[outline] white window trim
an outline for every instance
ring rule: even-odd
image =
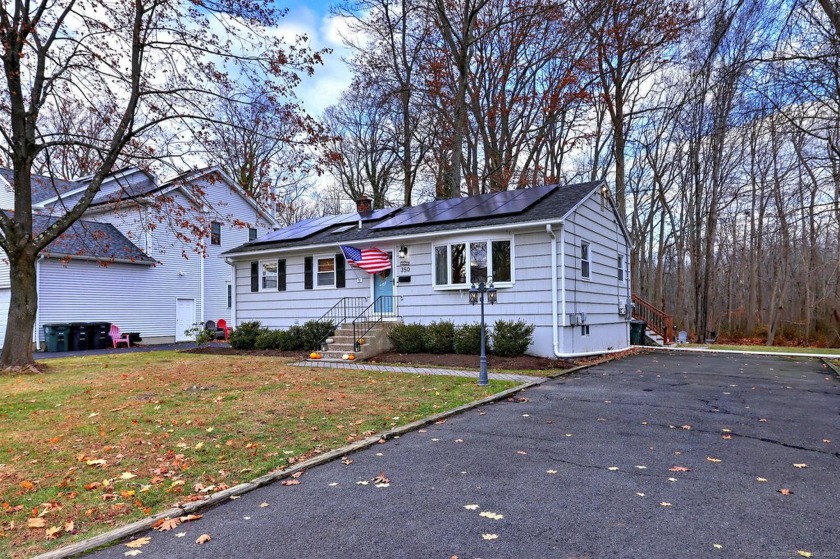
[[[277,259],[269,259],[265,260],[260,260],[258,266],[259,264],[259,277],[258,275],[259,283],[259,292],[277,292],[277,281],[279,281],[279,270],[275,270],[275,286],[272,288],[268,287],[264,287],[264,281],[263,283],[264,276],[263,272],[264,272],[263,264],[273,264],[277,267]]]
[[[579,261],[580,279],[588,281],[591,281],[592,277],[592,243],[588,241],[581,240],[579,250]],[[589,271],[588,275],[583,275],[583,262],[587,262]],[[583,251],[583,245],[587,245],[587,257],[585,260],[582,255]]]
[[[625,269],[626,266],[625,261],[625,256],[622,254],[618,254],[617,257],[619,260],[618,264],[617,269],[620,270],[621,275],[618,279],[618,283],[624,285],[626,282],[627,273]]]
[[[317,290],[336,289],[337,278],[336,277],[336,271],[335,254],[321,254],[319,255],[313,255],[313,278],[312,276],[313,289]],[[326,285],[322,286],[318,285],[318,262],[323,259],[329,259],[333,261],[333,281],[331,285]]]
[[[487,246],[487,253],[488,267],[492,266],[492,242],[497,241],[510,242],[511,280],[502,282],[493,282],[494,287],[503,289],[513,287],[516,281],[515,246],[514,237],[481,237],[458,239],[431,244],[431,279],[433,289],[437,291],[462,291],[471,288],[470,265],[470,243],[485,242]],[[451,245],[465,244],[466,258],[467,283],[461,284],[451,284]],[[445,246],[447,249],[447,285],[435,285],[437,274],[437,265],[435,255],[435,248]]]

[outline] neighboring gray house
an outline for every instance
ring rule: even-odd
[[[216,167],[192,171],[160,184],[153,175],[136,168],[119,169],[107,178],[84,217],[46,248],[37,264],[39,305],[33,339],[39,347],[44,340],[43,325],[50,323],[105,321],[116,324],[125,332],[139,332],[146,343],[157,343],[187,340],[184,331],[195,323],[223,318],[230,321],[232,293],[230,268],[220,254],[279,227],[278,222]],[[55,208],[57,214],[74,203],[86,188],[88,178],[66,181],[33,175],[33,206],[36,230],[46,227]],[[0,250],[0,346],[4,337],[10,294],[9,270],[5,256]],[[0,209],[13,208],[12,171],[0,168]],[[201,256],[198,243],[205,245],[206,257]]]
[[[485,307],[489,325],[498,319],[523,319],[536,327],[529,353],[552,358],[619,350],[629,347],[629,238],[604,182],[593,182],[566,186],[548,186],[432,202],[408,208],[378,210],[307,220],[249,242],[226,253],[235,270],[233,312],[234,324],[257,319],[270,328],[285,328],[295,323],[322,317],[329,309],[346,298],[366,297],[368,304],[381,297],[398,296],[398,307],[393,320],[427,323],[443,319],[461,323],[477,323],[480,311],[468,303],[468,291],[472,282],[490,275],[498,292],[498,304]],[[362,249],[375,247],[391,255],[392,270],[372,275],[345,264],[340,245]]]

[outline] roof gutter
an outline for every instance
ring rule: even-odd
[[[74,260],[93,261],[103,263],[111,263],[132,264],[139,265],[154,266],[157,262],[152,262],[127,259],[107,258],[92,257],[94,256],[74,255],[45,254],[41,257],[60,260],[68,258]]]
[[[409,238],[413,241],[417,239],[433,238],[461,234],[465,232],[479,232],[501,230],[538,229],[558,222],[556,218],[551,220],[545,220],[508,225],[504,224],[470,228],[455,229],[445,231],[411,234],[396,235],[388,237],[378,237],[374,239],[366,240],[359,239],[348,242],[368,244],[378,242],[387,242]],[[235,253],[228,252],[223,254],[226,258],[235,259],[259,255],[290,252],[304,250],[312,250],[336,247],[337,241],[313,245],[299,245],[292,247],[257,250]],[[342,245],[345,241],[339,241]]]

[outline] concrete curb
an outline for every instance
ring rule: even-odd
[[[64,559],[83,553],[150,529],[154,523],[163,518],[183,516],[214,506],[229,499],[233,496],[244,494],[260,487],[289,477],[296,473],[334,460],[348,454],[373,446],[380,441],[398,437],[411,431],[486,404],[505,399],[521,391],[540,385],[547,379],[523,384],[443,412],[429,416],[402,426],[394,428],[345,446],[319,455],[284,469],[271,472],[248,482],[214,493],[205,500],[187,503],[84,540],[48,552],[37,556],[32,559]],[[588,365],[558,373],[558,376],[588,367]]]
[[[829,359],[832,359],[830,358],[824,358],[823,357],[822,362],[830,368],[835,374],[839,379],[840,377],[840,367],[832,363]]]
[[[711,349],[707,348],[687,348],[654,346],[632,346],[653,350],[682,352],[705,353],[723,353],[768,356],[793,357],[802,357],[828,359],[840,359],[840,355],[787,352],[769,352],[742,350]]]

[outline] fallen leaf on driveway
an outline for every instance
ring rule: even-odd
[[[138,550],[140,549],[136,549],[134,550],[126,551],[124,554],[124,556],[136,556],[142,554],[142,551]]]
[[[644,493],[638,492],[636,494],[637,496],[644,497],[645,495]]]
[[[761,477],[757,477],[756,480],[756,481],[761,482],[766,482],[769,481],[765,478]]]
[[[791,495],[794,493],[789,489],[785,488],[781,488],[783,489],[776,490],[783,495]]]
[[[721,549],[724,547],[720,544],[713,544],[713,547],[716,549]]]
[[[381,471],[376,477],[371,480],[372,481],[376,484],[385,484],[390,483],[390,479],[386,477],[384,471]]]
[[[345,465],[349,465],[353,463],[353,461],[351,458],[347,457],[343,457],[341,461],[341,463]]]
[[[168,517],[155,522],[152,526],[153,529],[159,531],[168,531],[178,527],[181,523],[180,518],[170,518]]]
[[[619,470],[619,467],[615,466],[613,466],[606,468],[610,471],[615,471]]]
[[[731,433],[731,430],[727,428],[724,428],[720,430],[724,433]]]
[[[203,544],[211,540],[212,539],[210,535],[208,534],[202,534],[196,539],[195,543],[198,544]]]
[[[668,502],[660,502],[660,505],[664,507],[668,507],[672,506],[672,504]]]
[[[641,465],[636,465],[635,468],[638,469],[642,470],[647,469],[647,466]]]
[[[527,455],[527,452],[522,450],[519,450],[515,453],[522,455]]]
[[[690,430],[692,429],[691,425],[683,425],[682,424],[681,429],[686,430]]]
[[[175,537],[182,538],[182,537],[186,536],[186,532],[181,532],[176,534],[175,533]]]
[[[826,444],[830,444],[831,442],[831,440],[829,439],[823,439],[822,442]]]
[[[202,518],[203,516],[204,515],[196,514],[190,514],[188,515],[179,517],[180,522],[189,522],[197,520]]]
[[[546,471],[546,473],[551,474],[557,474],[557,470],[550,469]]]
[[[264,502],[260,504],[260,508],[265,508],[271,506],[266,502]]]
[[[480,513],[480,516],[496,520],[499,520],[503,518],[503,515],[500,514],[487,511],[485,511]]]
[[[674,482],[678,481],[677,478],[669,477],[667,480],[670,482]]]
[[[707,457],[706,460],[713,463],[718,463],[722,462],[722,460],[715,458],[711,457]]]
[[[678,472],[686,472],[690,471],[690,468],[685,467],[681,466],[674,466],[670,468],[669,467],[669,471]]]
[[[807,468],[807,464],[803,463],[798,463],[800,464],[794,464],[792,465],[796,468],[802,469],[803,468]]]
[[[813,557],[813,553],[803,550],[797,550],[797,554],[803,557],[804,557],[808,558]]]
[[[468,510],[475,510],[479,508],[479,505],[475,504],[467,504],[469,505],[464,505],[464,508]]]
[[[758,422],[767,422],[768,420],[763,418],[758,420],[760,421]]]
[[[482,538],[485,540],[493,540],[498,538],[498,535],[496,534],[484,533],[486,534],[482,534]]]
[[[126,543],[125,546],[131,548],[137,548],[141,547],[150,543],[150,537],[142,537],[137,539],[136,539]]]
[[[284,480],[280,484],[286,486],[291,486],[300,484],[300,480],[293,478],[289,478]]]

